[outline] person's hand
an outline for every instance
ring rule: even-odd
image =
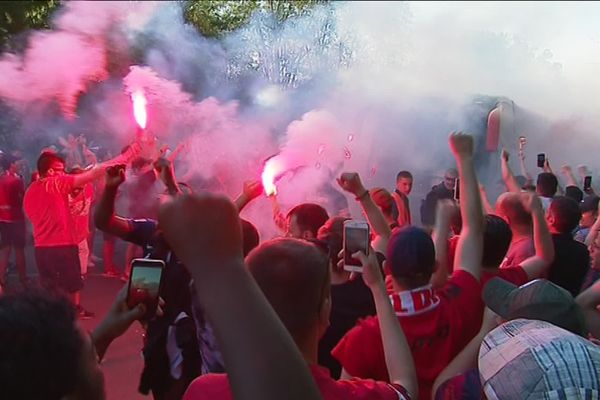
[[[363,269],[362,276],[365,283],[372,291],[378,290],[382,289],[385,293],[385,285],[383,275],[376,256],[374,251],[371,247],[369,250],[369,255],[367,256],[361,251],[355,253],[351,256],[361,261]]]
[[[543,207],[540,199],[536,193],[530,192],[524,192],[520,194],[521,202],[526,211],[531,214],[535,212],[542,211]]]
[[[261,182],[257,180],[250,181],[244,181],[242,193],[248,201],[250,201],[260,196],[263,192],[263,187]]]
[[[115,189],[119,187],[125,180],[125,165],[121,164],[111,166],[106,169],[105,182],[105,187]]]
[[[159,226],[163,232],[165,238],[175,253],[190,270],[192,276],[201,271],[194,268],[207,268],[229,264],[234,261],[243,261],[242,249],[241,225],[237,210],[231,201],[224,197],[208,193],[204,193],[200,195],[183,195],[164,205],[159,210]]]
[[[364,194],[366,190],[361,182],[359,174],[354,172],[346,172],[341,174],[340,178],[337,179],[339,186],[345,191],[355,195],[357,198]]]
[[[548,173],[552,173],[552,170],[550,165],[549,160],[548,158],[545,158],[544,164],[543,171]]]
[[[442,199],[437,202],[436,219],[441,217],[441,221],[445,221],[449,222],[456,213],[461,211],[459,207],[455,201],[448,199]]]
[[[568,175],[572,174],[572,167],[566,164],[561,167],[561,173],[564,175]]]
[[[449,137],[449,143],[451,150],[456,157],[468,157],[473,155],[474,147],[473,137],[471,135],[460,132],[452,132]]]
[[[175,178],[172,164],[167,158],[161,157],[154,162],[153,166],[159,178],[167,188],[171,188],[176,186]]]
[[[510,154],[506,149],[502,149],[501,156],[503,161],[508,162],[509,160]]]
[[[110,309],[96,330],[103,340],[107,340],[111,341],[124,334],[134,321],[139,320],[144,316],[147,311],[145,305],[141,303],[130,309],[127,305],[127,290],[128,286],[124,285],[117,295]],[[164,304],[164,300],[159,297],[159,303],[156,312],[155,317],[161,317],[165,314],[163,310]]]

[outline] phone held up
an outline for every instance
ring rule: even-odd
[[[541,153],[537,155],[537,166],[540,168],[544,168],[544,166],[546,159],[545,153]]]
[[[349,220],[344,222],[343,240],[344,252],[344,270],[354,272],[362,273],[362,265],[359,259],[352,257],[352,254],[361,251],[366,255],[368,255],[370,242],[370,229],[367,222],[354,220]]]
[[[159,297],[159,293],[162,281],[162,277],[165,264],[162,260],[144,259],[134,259],[131,263],[131,269],[130,278],[128,283],[127,300],[127,307],[132,308],[141,303],[145,305],[147,311],[142,319],[149,320],[155,316],[158,305]]]
[[[584,177],[584,183],[583,187],[585,193],[586,192],[590,191],[592,182],[592,176],[588,176],[590,175]]]

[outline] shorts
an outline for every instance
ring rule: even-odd
[[[79,258],[79,250],[77,245],[71,245],[69,246],[41,247],[35,247],[35,257],[40,277],[40,281],[43,287],[52,291],[61,291],[69,293],[74,293],[78,291],[83,287],[83,283]]]
[[[2,247],[11,246],[17,248],[24,248],[26,241],[26,234],[25,221],[17,221],[15,222],[0,222],[0,233],[1,245]]]

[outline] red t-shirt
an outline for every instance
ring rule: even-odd
[[[402,306],[394,300],[394,306],[412,353],[416,368],[419,387],[419,398],[430,400],[432,385],[436,377],[479,331],[483,310],[480,285],[477,279],[465,271],[459,270],[454,272],[443,289],[433,293],[433,297],[421,295],[428,292],[426,287],[394,294],[402,299]],[[360,322],[346,334],[331,353],[349,374],[356,377],[387,381],[388,377],[380,331],[377,317],[371,317]]]
[[[484,288],[488,281],[497,276],[515,285],[520,286],[530,281],[530,280],[525,270],[520,266],[516,266],[507,268],[499,269],[496,271],[490,271],[486,270],[482,272],[481,279],[481,287]]]
[[[78,243],[76,239],[74,222],[69,209],[68,194],[74,189],[74,177],[69,175],[62,175],[42,178],[32,183],[26,191],[23,204],[26,215],[32,223],[35,247],[48,247],[68,245],[74,245]]]
[[[24,193],[25,192],[23,180],[13,174],[7,172],[0,176],[0,222],[16,222],[25,220],[22,206]]]
[[[335,380],[330,376],[329,372],[326,368],[314,365],[309,365],[310,369],[316,384],[324,400],[346,400],[351,399],[362,400],[382,400],[387,399],[392,400],[410,400],[409,395],[403,387],[397,385],[365,379]],[[233,399],[230,389],[228,378],[226,374],[208,374],[195,379],[189,386],[182,400],[226,400]]]

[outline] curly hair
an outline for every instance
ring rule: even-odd
[[[76,325],[75,312],[72,305],[65,299],[51,296],[41,292],[28,292],[0,297],[0,386],[3,398],[26,400],[59,400],[75,391],[79,382],[79,371],[83,349],[83,339]]]

